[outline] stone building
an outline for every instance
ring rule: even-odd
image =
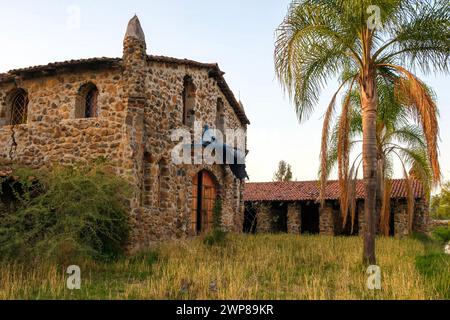
[[[352,227],[351,219],[344,225],[339,204],[339,183],[331,180],[327,185],[325,197],[326,201],[323,209],[317,201],[320,193],[319,183],[315,181],[306,181],[304,182],[280,182],[258,183],[247,183],[244,195],[244,199],[246,207],[245,213],[244,232],[262,233],[281,232],[296,234],[306,233],[311,234],[334,235],[357,235],[363,233],[364,223],[364,185],[362,181],[357,181],[355,219]],[[409,220],[407,206],[407,200],[408,196],[406,180],[393,180],[392,184],[389,226],[389,232],[391,236],[403,237],[409,234]],[[414,194],[415,202],[412,228],[414,231],[427,232],[429,221],[429,210],[424,190],[420,182],[414,181],[412,187]]]
[[[235,97],[224,79],[224,74],[217,65],[147,54],[147,43],[138,18],[134,17],[129,24],[124,41],[122,58],[98,58],[69,61],[10,71],[0,75],[0,165],[7,166],[18,164],[37,168],[54,164],[69,165],[102,157],[109,159],[119,175],[129,180],[134,187],[134,193],[130,203],[130,216],[134,229],[132,242],[134,247],[144,246],[154,241],[186,237],[204,232],[210,228],[212,221],[212,208],[217,197],[222,198],[223,208],[222,225],[227,230],[240,231],[243,221],[243,190],[244,182],[236,178],[228,165],[214,164],[174,164],[171,158],[171,152],[180,141],[172,141],[171,134],[175,129],[184,129],[194,135],[194,125],[201,123],[209,128],[238,129],[245,135],[249,122],[242,105]]]

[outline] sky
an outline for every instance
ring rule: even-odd
[[[249,154],[247,159],[248,171],[252,182],[271,181],[279,161],[284,160],[292,165],[294,178],[298,180],[312,180],[317,178],[323,113],[337,87],[337,82],[331,79],[323,91],[315,112],[307,122],[299,124],[294,108],[280,86],[275,76],[273,57],[275,30],[285,16],[290,0],[179,0],[75,1],[47,0],[33,1],[29,0],[13,1],[0,0],[0,73],[12,69],[74,59],[97,57],[121,57],[123,37],[129,20],[134,14],[138,14],[146,36],[149,54],[186,58],[203,62],[217,62],[222,70],[226,72],[225,78],[237,97],[242,100],[251,123],[248,129]],[[434,89],[437,94],[441,129],[440,158],[444,179],[450,180],[450,77],[445,75],[427,76],[418,73],[419,77]]]

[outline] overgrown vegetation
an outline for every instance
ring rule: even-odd
[[[222,228],[222,200],[218,197],[214,204],[213,211],[213,228],[211,232],[204,237],[204,241],[205,245],[210,246],[219,245],[217,246],[222,246],[226,243],[227,233]]]
[[[88,259],[107,259],[116,258],[124,253],[129,231],[126,199],[129,193],[127,183],[113,173],[105,162],[99,161],[87,166],[79,165],[72,167],[57,167],[45,170],[15,169],[13,178],[2,181],[2,194],[3,204],[0,211],[0,260],[15,261],[54,260],[59,264],[74,263]]]
[[[433,231],[433,235],[434,239],[435,239],[442,244],[444,244],[450,242],[450,227],[438,227]]]
[[[418,239],[423,243],[426,252],[416,258],[416,268],[426,280],[428,282],[433,284],[433,290],[438,293],[441,299],[450,299],[450,256],[443,253],[444,244],[450,241],[450,228],[439,227],[433,231],[432,238],[422,234]]]
[[[382,291],[368,291],[366,269],[360,262],[363,239],[356,237],[337,237],[278,235],[259,235],[253,236],[229,235],[225,246],[205,246],[201,238],[163,244],[135,257],[118,259],[115,263],[91,262],[81,267],[82,285],[80,290],[71,291],[66,288],[66,270],[51,263],[40,263],[27,270],[20,264],[0,265],[0,299],[235,299],[443,299],[448,297],[450,278],[450,257],[429,251],[420,239],[378,238],[377,252],[382,273]]]
[[[440,219],[444,220],[446,219],[450,220],[450,182],[447,182],[442,188],[441,193],[433,197],[431,203],[431,216],[436,219]]]

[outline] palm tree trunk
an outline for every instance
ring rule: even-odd
[[[361,81],[361,99],[362,111],[363,133],[363,163],[364,173],[365,195],[365,205],[364,210],[365,218],[364,239],[363,260],[366,265],[376,265],[375,246],[376,205],[377,183],[377,149],[376,126],[378,99],[376,90],[375,73],[371,68],[367,68],[363,73]]]

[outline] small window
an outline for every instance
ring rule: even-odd
[[[222,99],[220,98],[219,97],[217,101],[216,112],[216,129],[220,130],[223,135],[225,134],[224,129],[225,131],[225,121],[224,104]]]
[[[28,101],[29,102],[27,93],[23,89],[19,89],[11,95],[10,105],[9,116],[9,124],[12,125],[27,124],[28,105]]]
[[[187,75],[184,79],[183,100],[183,124],[189,126],[193,126],[194,124],[195,118],[196,88],[191,77]]]
[[[94,84],[91,83],[84,85],[80,88],[77,99],[75,114],[75,118],[93,118],[98,117],[98,96],[99,92],[97,88]]]
[[[144,172],[143,191],[142,202],[144,206],[151,206],[163,208],[168,206],[169,189],[170,187],[169,183],[170,175],[169,167],[166,160],[162,159],[155,163],[149,153],[145,153],[144,158]]]

